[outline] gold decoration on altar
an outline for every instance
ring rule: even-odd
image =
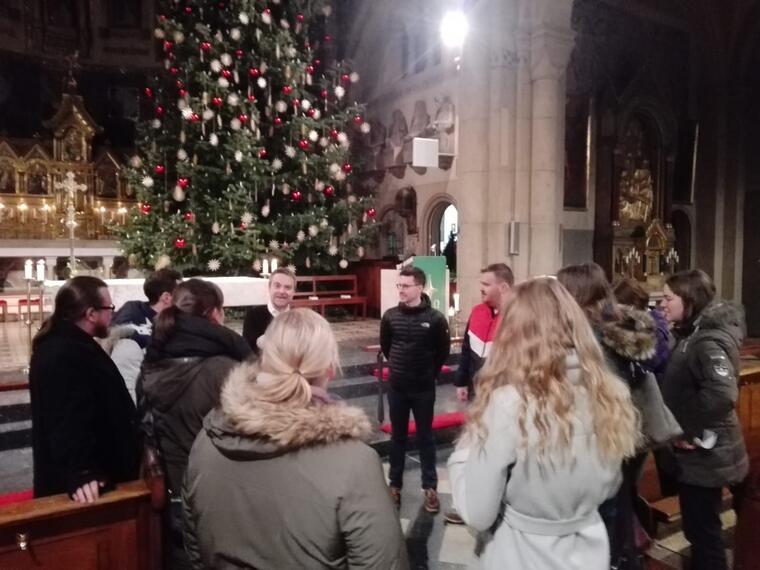
[[[620,185],[620,204],[619,217],[622,224],[648,223],[652,216],[654,200],[654,184],[648,160],[643,160],[637,169],[633,160],[630,156],[626,161],[626,167],[621,174]]]

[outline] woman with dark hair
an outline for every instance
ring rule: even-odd
[[[663,397],[684,430],[684,437],[673,444],[675,476],[677,480],[684,534],[692,547],[692,569],[720,570],[728,568],[721,533],[722,487],[731,486],[736,504],[738,487],[748,473],[748,459],[736,409],[738,394],[739,350],[745,334],[744,315],[741,307],[715,300],[715,287],[709,276],[699,269],[675,274],[668,279],[664,288],[663,308],[667,319],[674,324],[674,332],[678,341],[668,366],[663,384]]]
[[[608,364],[614,373],[631,388],[643,381],[648,371],[646,364],[655,354],[656,344],[656,326],[651,314],[632,307],[618,304],[603,269],[595,263],[568,266],[559,271],[557,278],[568,289],[585,313],[604,352]],[[637,496],[636,484],[646,457],[646,451],[623,463],[623,482],[617,496],[604,504],[600,510],[608,529],[610,540],[611,562],[613,567],[623,569],[639,569],[643,567],[642,554],[636,546],[634,502]]]
[[[181,535],[181,510],[179,506],[179,494],[191,447],[202,426],[204,416],[219,403],[222,384],[233,367],[251,355],[251,349],[242,337],[224,326],[223,294],[216,284],[199,279],[190,279],[177,285],[172,294],[172,306],[162,311],[158,316],[137,383],[138,404],[143,418],[143,428],[152,444],[160,451],[165,465],[170,499],[165,540],[167,544],[168,568],[186,568]]]
[[[39,497],[67,492],[77,502],[93,502],[107,487],[138,477],[139,452],[134,405],[124,382],[115,365],[94,338],[106,338],[114,307],[105,282],[92,276],[78,276],[65,283],[56,295],[54,313],[45,322],[33,342],[30,370],[30,386],[35,496]]]

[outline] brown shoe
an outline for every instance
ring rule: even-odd
[[[444,513],[444,519],[446,523],[460,525],[464,524],[463,520],[456,510],[451,510]]]
[[[440,504],[436,489],[429,488],[424,490],[425,495],[424,506],[425,510],[430,513],[434,514],[439,512],[440,508]]]
[[[401,488],[390,486],[390,494],[396,508],[399,509],[401,504]]]

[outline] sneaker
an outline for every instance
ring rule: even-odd
[[[425,498],[424,503],[424,507],[427,512],[432,513],[438,513],[440,509],[440,504],[436,489],[429,488],[424,490]]]
[[[401,488],[390,486],[390,494],[396,508],[399,509],[401,504]]]
[[[460,525],[464,524],[463,520],[456,510],[451,510],[444,513],[444,519],[446,523]]]

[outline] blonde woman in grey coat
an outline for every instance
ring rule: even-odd
[[[466,431],[448,462],[455,506],[467,525],[482,532],[483,546],[479,561],[483,569],[580,570],[607,570],[610,564],[607,531],[597,509],[602,502],[615,495],[619,485],[622,459],[634,455],[638,438],[638,417],[625,384],[610,372],[585,315],[567,290],[554,278],[539,278],[518,285],[508,300],[488,359],[479,376],[477,395],[470,410]]]
[[[370,423],[361,409],[332,402],[325,389],[338,365],[338,346],[327,322],[310,309],[295,309],[276,316],[263,337],[261,359],[256,364],[244,364],[233,371],[222,391],[220,407],[209,413],[191,451],[183,495],[186,527],[185,544],[195,568],[216,569],[248,568],[267,569],[408,569],[407,555],[398,518],[385,482],[378,454],[360,440],[369,433]]]

